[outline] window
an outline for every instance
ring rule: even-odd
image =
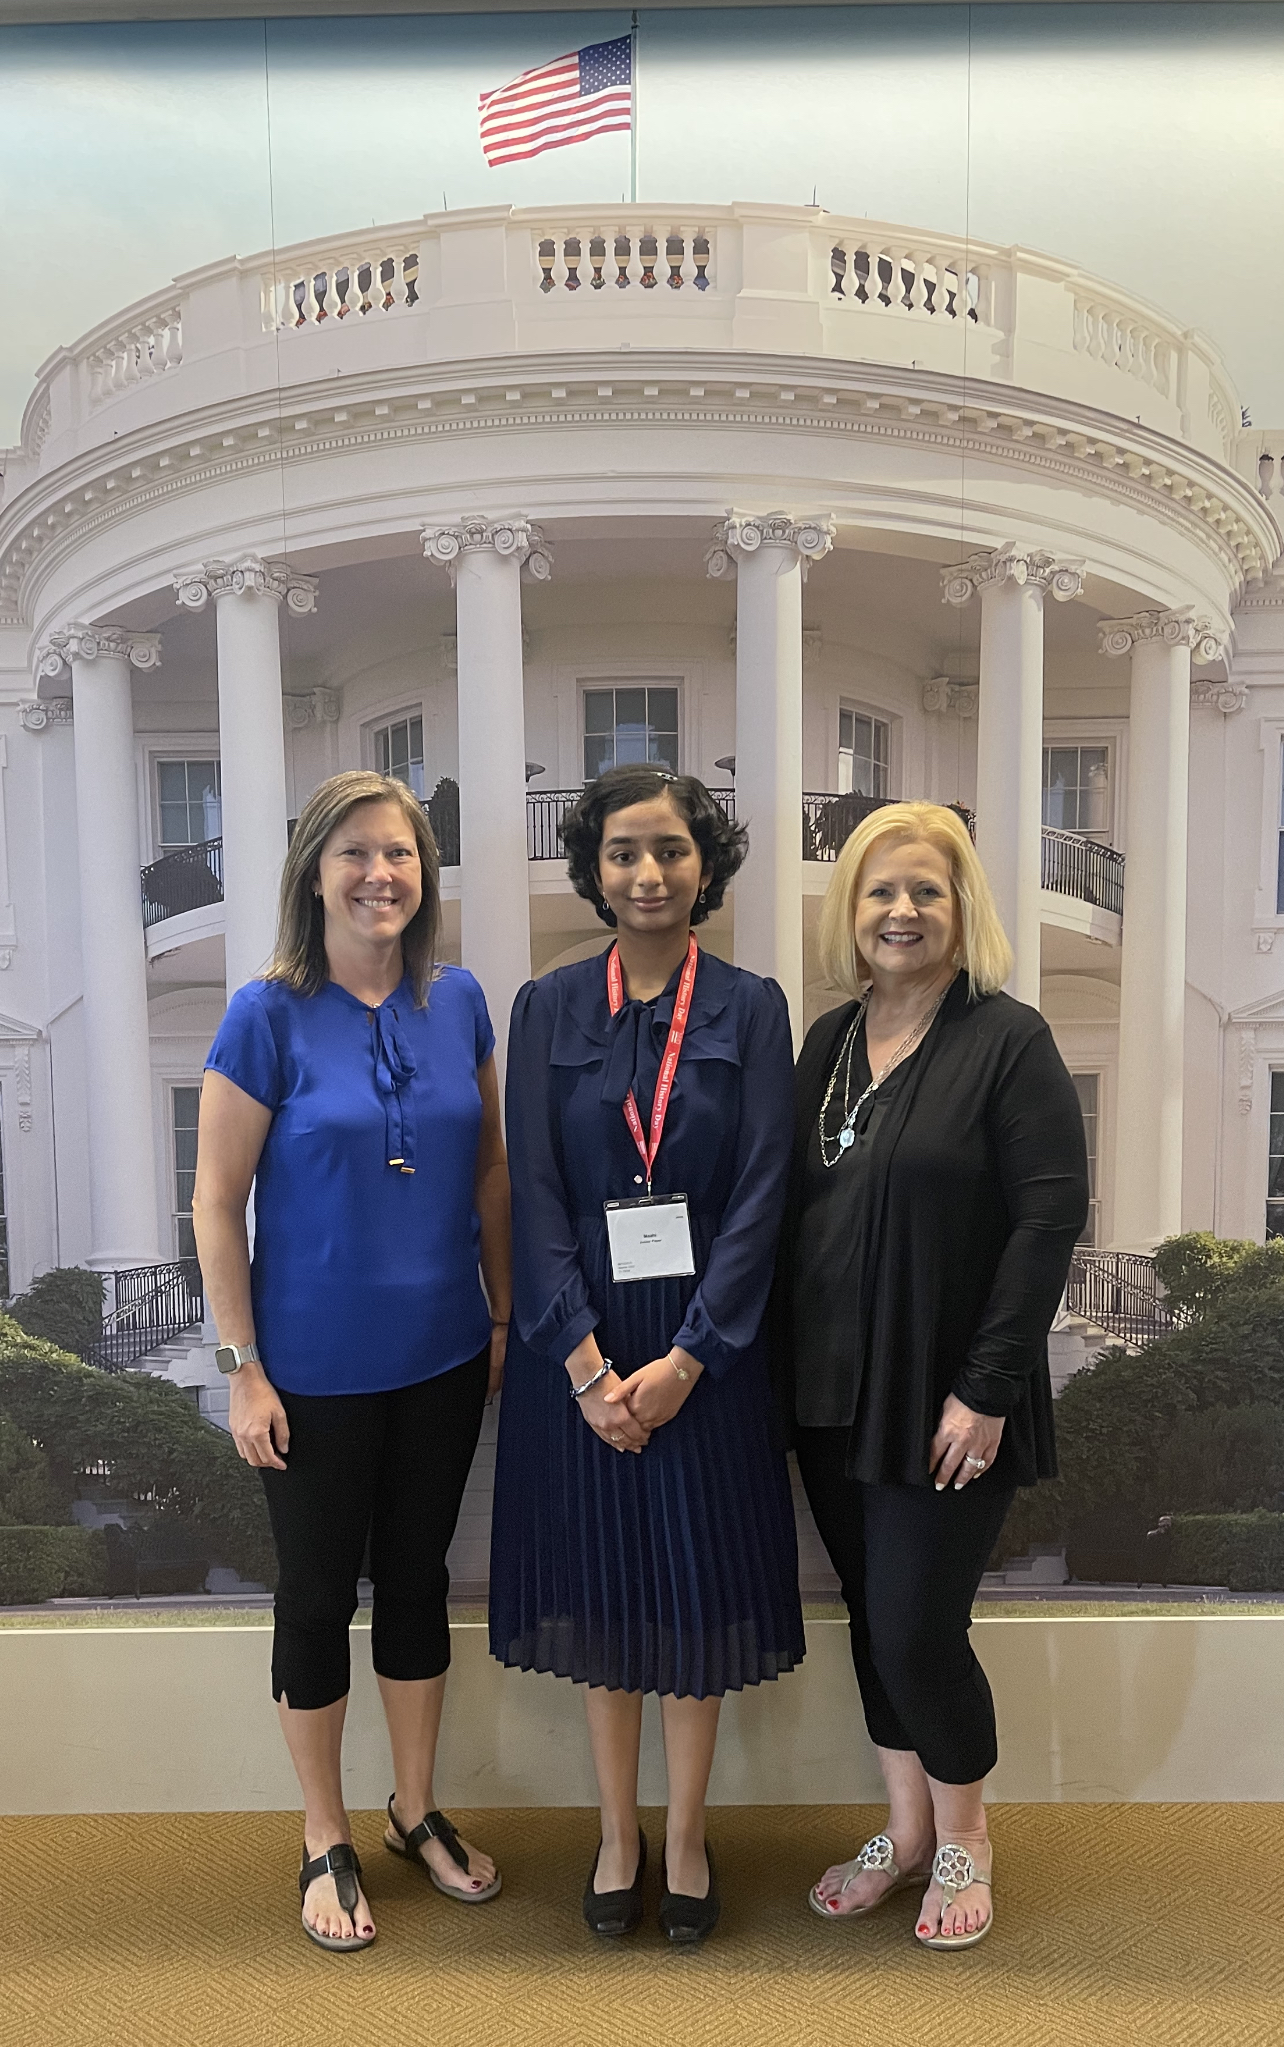
[[[838,766],[838,793],[864,795],[881,799],[887,797],[890,728],[887,722],[847,706],[839,706]]]
[[[1284,916],[1284,738],[1281,744],[1280,802],[1277,861],[1277,891],[1276,914]]]
[[[421,715],[407,717],[377,728],[374,733],[374,763],[378,773],[403,781],[421,801],[425,795],[425,770],[423,736],[423,720]]]
[[[8,1299],[10,1292],[8,1235],[7,1230],[7,1198],[5,1186],[2,1139],[0,1139],[0,1299]]]
[[[174,1231],[177,1256],[182,1259],[195,1258],[197,1254],[192,1221],[192,1200],[196,1168],[198,1115],[201,1091],[198,1085],[172,1087],[171,1094],[174,1170]]]
[[[1072,1078],[1078,1096],[1083,1119],[1087,1152],[1090,1203],[1088,1218],[1079,1241],[1087,1245],[1096,1245],[1099,1235],[1098,1160],[1099,1120],[1099,1074],[1095,1073],[1073,1073]]]
[[[630,685],[616,688],[588,688],[583,692],[584,737],[584,779],[587,784],[617,764],[652,763],[678,772],[678,689],[673,686]]]
[[[203,843],[221,836],[221,785],[220,764],[217,759],[159,761],[156,768],[159,818],[159,849],[163,851]]]
[[[1110,833],[1109,793],[1109,748],[1103,745],[1053,745],[1043,749],[1043,825],[1107,841]]]
[[[1284,1069],[1271,1073],[1270,1124],[1266,1224],[1267,1239],[1284,1237]]]

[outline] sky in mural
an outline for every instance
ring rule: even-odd
[[[1284,11],[1272,5],[1036,5],[641,11],[638,186],[643,201],[812,203],[843,213],[1042,249],[1119,283],[1214,338],[1257,425],[1284,423],[1284,266],[1278,259],[1277,195],[1284,186]],[[627,31],[627,11],[0,29],[0,261],[8,285],[0,338],[0,446],[14,442],[36,367],[54,350],[180,274],[214,260],[442,208],[617,201],[628,189],[629,140],[612,134],[523,163],[488,169],[478,137],[477,95],[564,51]]]

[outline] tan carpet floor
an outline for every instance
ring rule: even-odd
[[[1280,2047],[1284,2040],[1284,1940],[1279,1929],[1284,1808],[1269,1805],[992,1807],[997,1863],[995,1934],[973,1953],[936,1956],[914,1944],[915,1894],[905,1892],[865,1923],[831,1927],[807,1911],[805,1891],[827,1862],[851,1851],[879,1821],[876,1811],[850,1808],[719,1808],[710,1824],[726,1900],[719,1933],[697,1954],[670,1953],[655,1930],[654,1853],[647,1927],[627,1943],[596,1941],[581,1925],[578,1901],[596,1840],[595,1815],[582,1811],[490,1811],[454,1816],[502,1861],[506,1891],[487,1908],[455,1907],[379,1847],[379,1815],[359,1814],[354,1825],[380,1938],[367,1954],[333,1958],[313,1948],[299,1931],[294,1880],[301,1828],[294,1814],[0,1818],[5,1900],[0,1948],[0,2043],[8,2047],[426,2047],[919,2047],[1212,2047]],[[655,1851],[660,1816],[645,1816]]]

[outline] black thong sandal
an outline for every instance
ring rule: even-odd
[[[361,1874],[360,1860],[349,1843],[336,1843],[322,1855],[309,1860],[305,1849],[298,1880],[301,1899],[305,1898],[310,1884],[327,1874],[333,1876],[339,1907],[355,1921],[359,1895],[357,1879]],[[355,1953],[372,1945],[376,1935],[331,1936],[320,1933],[302,1914],[303,1930],[314,1943],[330,1952]]]
[[[394,1812],[394,1795],[389,1798],[387,1810],[389,1822],[397,1838],[393,1839],[385,1832],[384,1843],[388,1850],[416,1864],[442,1894],[455,1901],[469,1905],[485,1903],[496,1897],[502,1889],[502,1877],[497,1873],[493,1882],[484,1889],[468,1892],[442,1881],[419,1852],[424,1843],[432,1839],[440,1840],[453,1861],[465,1873],[469,1873],[469,1860],[451,1821],[438,1810],[429,1811],[416,1827],[408,1831],[402,1827]]]

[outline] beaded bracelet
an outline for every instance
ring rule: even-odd
[[[570,1389],[570,1397],[576,1402],[614,1369],[611,1359],[604,1359],[600,1369],[587,1381],[580,1387]]]

